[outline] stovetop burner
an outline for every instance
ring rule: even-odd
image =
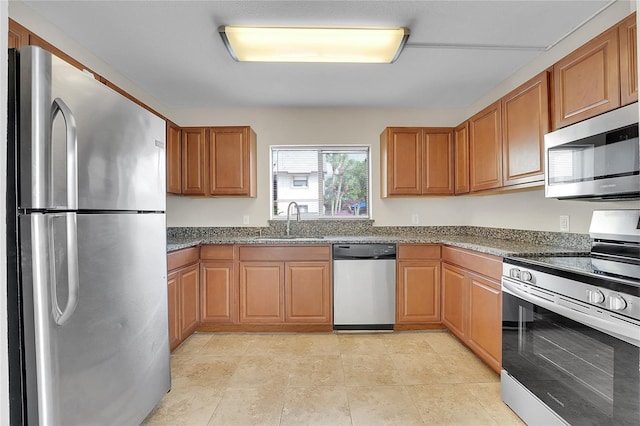
[[[594,211],[589,232],[592,239],[591,254],[566,256],[549,255],[515,258],[506,258],[505,263],[523,267],[527,267],[544,273],[561,277],[586,284],[600,287],[617,292],[640,296],[640,210],[602,210]],[[524,279],[535,285],[535,279]],[[531,274],[527,272],[525,278],[530,278]]]
[[[603,258],[586,254],[579,256],[543,256],[522,258],[522,260],[529,260],[544,265],[578,273],[603,277],[608,277],[614,279],[619,279],[632,282],[638,281],[636,284],[640,286],[640,263],[626,262]]]

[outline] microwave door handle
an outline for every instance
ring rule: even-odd
[[[502,290],[507,293],[526,301],[568,318],[586,325],[638,347],[640,347],[640,340],[638,337],[638,323],[634,324],[621,321],[615,322],[583,313],[581,312],[548,300],[544,298],[523,290],[516,284],[503,277],[502,282]]]
[[[72,210],[78,209],[78,183],[77,172],[78,168],[77,151],[77,128],[75,118],[71,110],[61,98],[55,98],[52,105],[51,116],[51,126],[57,114],[60,112],[65,122],[66,130],[66,175],[67,209]]]

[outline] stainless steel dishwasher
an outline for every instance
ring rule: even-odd
[[[333,249],[333,266],[334,330],[392,330],[395,322],[395,306],[396,248],[395,244],[334,244]]]

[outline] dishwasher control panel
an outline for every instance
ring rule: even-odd
[[[396,259],[396,244],[367,244],[333,244],[333,259],[336,260],[364,259]]]

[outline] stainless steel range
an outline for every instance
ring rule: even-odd
[[[640,417],[640,210],[594,211],[590,228],[592,243],[591,254],[583,256],[552,256],[504,259],[502,285],[503,294],[502,359],[501,390],[503,400],[529,425],[573,424],[578,425],[639,425]]]

